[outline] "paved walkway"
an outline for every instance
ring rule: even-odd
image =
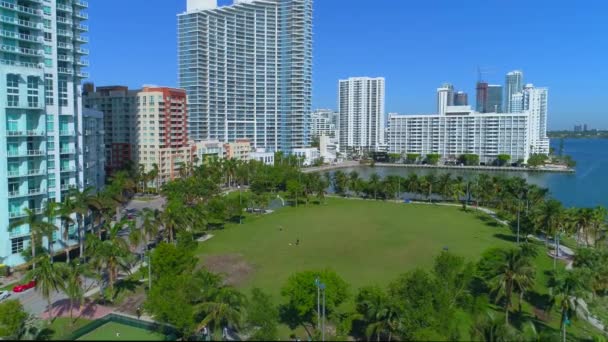
[[[98,319],[104,317],[109,314],[113,312],[113,309],[100,305],[90,302],[89,302],[81,306],[75,307],[73,309],[72,317],[77,317],[92,320]],[[52,309],[51,308],[52,317],[70,317],[69,306],[69,300],[64,299],[54,303]],[[43,319],[47,319],[51,317],[48,310],[46,310],[39,315]]]

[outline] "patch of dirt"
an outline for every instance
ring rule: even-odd
[[[125,313],[132,315],[137,315],[137,307],[143,307],[146,297],[144,292],[136,292],[124,299],[116,308],[117,311]]]
[[[211,272],[221,274],[224,278],[224,283],[233,286],[238,286],[242,284],[253,274],[254,270],[253,266],[246,261],[245,261],[243,256],[239,254],[230,254],[226,255],[207,256],[203,262],[204,266]]]

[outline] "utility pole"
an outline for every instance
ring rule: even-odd
[[[321,316],[320,307],[320,279],[317,277],[315,280],[315,285],[317,288],[317,329],[320,330],[321,326],[321,319],[320,314]]]
[[[322,341],[324,342],[325,340],[325,328],[326,312],[326,308],[325,289],[325,284],[321,284],[322,296],[323,305],[322,310]]]

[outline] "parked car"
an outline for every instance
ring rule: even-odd
[[[0,301],[1,301],[8,298],[9,296],[10,298],[11,293],[8,291],[0,291]]]
[[[30,289],[35,287],[36,285],[36,281],[33,280],[25,284],[18,285],[13,288],[13,292],[18,293],[23,292]]]

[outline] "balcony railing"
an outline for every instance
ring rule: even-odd
[[[16,218],[26,217],[27,215],[27,214],[24,209],[23,211],[17,212],[9,212],[9,218],[13,219]],[[42,208],[35,208],[31,210],[37,215],[43,214],[44,213],[44,209]]]
[[[68,5],[60,3],[57,3],[56,7],[58,8],[56,9],[66,12],[71,13],[72,11],[72,7]]]
[[[74,154],[75,152],[75,150],[73,149],[61,149],[60,152],[60,154]]]
[[[88,8],[89,6],[87,1],[81,0],[76,0],[74,1],[74,5],[75,5],[82,8]]]
[[[0,45],[0,50],[7,52],[19,54],[29,56],[33,56],[35,57],[44,55],[42,50],[37,50],[26,48],[16,46],[6,45],[2,44],[4,45]]]
[[[74,135],[74,131],[70,130],[63,130],[61,131],[60,132],[60,136],[72,136]]]
[[[8,151],[7,153],[7,157],[30,157],[41,156],[45,154],[45,151],[39,150],[30,150],[28,151]]]

